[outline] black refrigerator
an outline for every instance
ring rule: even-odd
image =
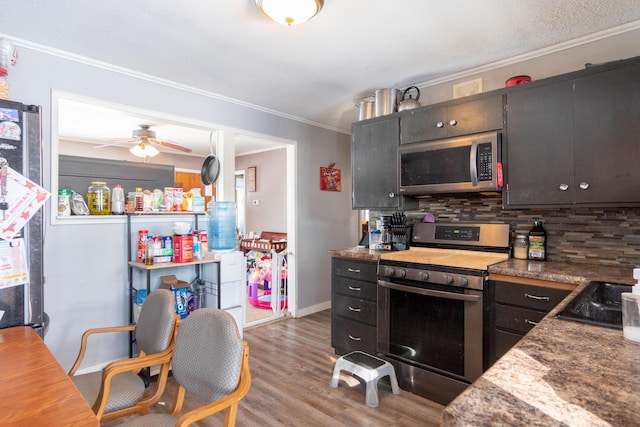
[[[24,226],[8,243],[9,245],[16,239],[22,238],[25,245],[27,266],[29,277],[28,283],[0,288],[0,328],[27,325],[33,327],[40,336],[44,337],[48,320],[44,312],[43,295],[44,277],[43,273],[44,207],[40,207]],[[42,163],[41,110],[39,106],[28,105],[8,100],[0,100],[0,162],[5,159],[9,167],[38,185],[42,186]],[[0,203],[6,200],[0,191]],[[2,188],[2,178],[0,173],[0,189]]]

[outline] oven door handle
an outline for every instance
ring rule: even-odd
[[[401,285],[381,280],[377,280],[380,286],[405,292],[448,299],[467,301],[476,302],[481,300],[481,295],[476,295],[453,293],[442,291],[432,290]]]

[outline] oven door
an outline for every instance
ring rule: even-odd
[[[466,382],[471,383],[482,374],[483,362],[482,358],[483,352],[482,340],[483,332],[483,298],[482,291],[432,284],[421,283],[415,286],[394,277],[394,282],[378,279],[378,336],[377,351],[388,358]]]

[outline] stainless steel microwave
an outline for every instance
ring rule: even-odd
[[[401,194],[418,196],[439,193],[466,192],[501,191],[503,183],[501,155],[501,133],[497,132],[484,133],[460,137],[402,145],[398,148],[398,158],[399,190]]]

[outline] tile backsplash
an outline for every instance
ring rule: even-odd
[[[562,208],[503,209],[500,195],[486,195],[466,194],[464,195],[438,198],[420,199],[419,209],[404,212],[412,222],[420,222],[427,213],[433,214],[437,222],[493,222],[510,224],[512,239],[517,234],[527,234],[532,227],[534,219],[542,219],[547,233],[547,259],[551,261],[562,261],[595,264],[625,266],[640,266],[640,208],[586,208],[582,207]],[[372,211],[370,213],[370,223],[389,211]]]

